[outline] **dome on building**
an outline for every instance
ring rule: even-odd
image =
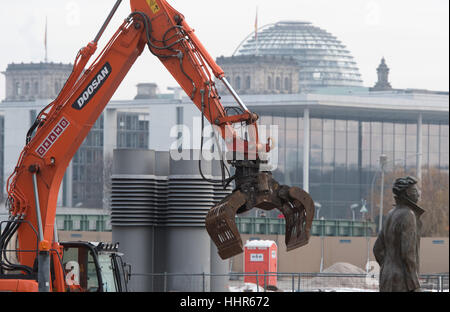
[[[266,25],[259,30],[257,36],[257,41],[253,32],[239,45],[234,54],[235,56],[244,55],[276,55],[291,56],[297,60],[299,68],[300,88],[319,87],[342,86],[362,86],[362,80],[356,63],[353,57],[343,44],[334,36],[326,31],[307,22],[297,21],[281,21],[275,24]]]

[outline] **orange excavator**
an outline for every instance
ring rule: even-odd
[[[27,134],[26,143],[13,173],[7,180],[9,219],[0,224],[0,291],[126,291],[126,266],[122,262],[116,245],[98,244],[83,242],[62,243],[58,241],[55,219],[58,192],[67,166],[133,64],[147,46],[151,53],[159,59],[202,113],[202,124],[205,117],[218,130],[228,154],[232,155],[227,162],[235,168],[235,174],[231,177],[222,157],[222,180],[218,180],[225,186],[234,181],[235,187],[234,191],[211,209],[206,216],[205,225],[208,233],[216,245],[222,260],[243,252],[242,241],[235,222],[235,215],[256,208],[268,210],[277,208],[283,213],[286,221],[285,243],[288,251],[308,243],[314,212],[314,205],[310,196],[302,189],[279,184],[266,169],[267,161],[265,156],[270,150],[272,141],[261,143],[258,138],[257,115],[249,110],[227,80],[223,71],[209,54],[186,21],[184,16],[173,8],[164,0],[130,0],[131,12],[104,48],[86,69],[87,64],[97,49],[97,43],[121,2],[117,0],[108,17],[93,41],[79,51],[74,62],[73,70],[56,99],[41,110]],[[221,81],[239,105],[231,108],[222,106],[215,81]],[[245,137],[240,137],[235,125],[245,125]]]

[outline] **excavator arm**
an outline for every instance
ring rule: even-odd
[[[288,250],[307,244],[315,206],[308,194],[299,188],[279,185],[271,176],[270,171],[263,171],[264,154],[270,151],[269,142],[260,143],[258,138],[257,115],[250,112],[228,82],[223,71],[205,49],[183,16],[163,0],[130,0],[131,12],[97,57],[85,68],[96,50],[99,39],[121,1],[118,0],[103,26],[93,41],[79,51],[72,72],[57,98],[41,111],[27,135],[27,143],[23,150],[13,173],[7,181],[7,189],[10,218],[1,234],[0,243],[0,272],[7,270],[30,274],[37,272],[48,276],[48,264],[50,257],[54,263],[61,263],[62,249],[55,237],[55,221],[58,192],[67,166],[118,87],[146,46],[160,60],[208,121],[215,126],[225,143],[226,148],[233,156],[229,163],[236,168],[235,176],[222,179],[223,184],[229,184],[234,178],[236,187],[232,194],[211,209],[205,220],[206,229],[218,248],[220,256],[225,259],[242,252],[242,242],[234,220],[236,214],[256,207],[267,210],[279,208],[287,218],[286,244]],[[236,100],[239,108],[233,110],[236,114],[228,115],[229,110],[222,105],[215,84],[215,80],[222,81]],[[63,266],[54,265],[53,282],[48,285],[40,285],[38,289],[64,290]],[[4,252],[13,235],[17,235],[16,255],[18,263],[12,263]],[[248,136],[241,138],[233,124],[245,124]]]

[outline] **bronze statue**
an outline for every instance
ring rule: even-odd
[[[380,266],[380,273],[379,288],[380,292],[403,292],[420,291],[419,274],[419,257],[421,224],[420,217],[425,211],[417,205],[420,194],[417,185],[417,179],[408,176],[408,177],[396,179],[393,186],[394,199],[396,203],[393,209],[388,212],[385,222],[379,234],[374,246],[373,250],[376,260]]]

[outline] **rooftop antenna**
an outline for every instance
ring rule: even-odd
[[[258,48],[258,7],[256,7],[256,11],[255,24],[255,37],[256,51],[256,55],[257,57],[259,53]]]

